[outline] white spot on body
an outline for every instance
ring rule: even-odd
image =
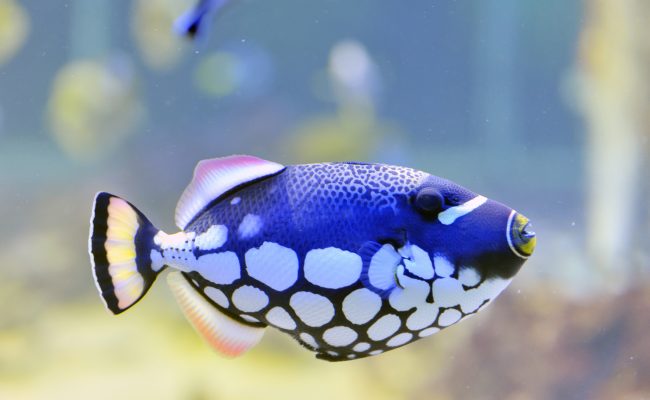
[[[261,290],[253,286],[247,285],[237,288],[232,295],[232,303],[240,310],[246,312],[255,312],[261,310],[268,304],[269,300],[268,296]]]
[[[375,355],[379,355],[379,354],[383,353],[383,350],[375,350],[370,352],[369,353],[369,354],[374,356]]]
[[[394,276],[397,266],[401,263],[402,259],[401,255],[395,250],[393,246],[389,244],[384,244],[371,259],[368,269],[368,278],[371,284],[375,287],[384,290],[390,289],[395,286],[395,278]]]
[[[438,326],[446,327],[451,325],[459,321],[462,315],[458,310],[452,309],[446,309],[440,316],[438,322]]]
[[[238,228],[238,232],[239,238],[244,239],[248,239],[253,237],[257,235],[261,230],[262,226],[262,222],[261,218],[257,215],[253,214],[247,214],[242,220]]]
[[[317,249],[311,250],[306,254],[304,264],[304,270],[305,278],[312,283],[318,286],[331,289],[337,289],[345,287],[357,282],[360,276],[362,268],[362,261],[360,256],[354,253],[333,247],[322,249]]]
[[[175,234],[167,234],[161,231],[159,231],[154,237],[154,243],[158,246],[165,250],[169,248],[191,248],[191,242],[196,236],[196,232],[179,232]]]
[[[327,351],[327,355],[328,353],[331,356],[336,357],[340,354],[338,352],[332,351]]]
[[[303,332],[299,336],[302,341],[313,349],[318,349],[319,347],[314,337],[307,333]]]
[[[370,344],[365,342],[358,342],[353,348],[354,351],[359,352],[364,352],[370,349]]]
[[[279,328],[287,330],[292,330],[296,329],[296,324],[295,322],[286,310],[281,307],[277,306],[269,310],[265,317],[269,323]]]
[[[415,245],[411,245],[412,262],[407,263],[408,259],[404,260],[406,268],[412,273],[417,276],[421,278],[426,280],[434,278],[434,269],[430,258],[427,252]]]
[[[247,271],[250,276],[255,279],[278,291],[284,291],[293,285],[297,280],[299,267],[297,254],[291,249],[284,247],[272,242],[264,242],[260,248],[252,248],[245,253],[245,258]]]
[[[331,321],[334,316],[335,311],[332,303],[330,300],[323,296],[309,292],[301,291],[291,296],[290,301],[290,305],[300,319],[307,325],[313,327],[319,327]]]
[[[419,330],[427,327],[432,325],[436,319],[439,312],[439,308],[434,304],[426,303],[419,306],[414,313],[410,315],[406,322],[407,328],[411,330]]]
[[[419,306],[426,304],[426,299],[431,288],[427,282],[420,280],[411,278],[407,276],[400,276],[400,283],[404,285],[404,289],[397,287],[391,292],[389,298],[389,303],[395,310],[402,311],[406,311]]]
[[[236,205],[240,203],[241,202],[241,198],[239,197],[234,197],[230,202],[231,205]]]
[[[221,253],[211,253],[203,255],[194,263],[190,264],[192,270],[198,272],[206,279],[216,284],[230,284],[241,277],[241,269],[237,255],[233,252],[225,252]]]
[[[432,327],[430,328],[425,329],[421,331],[420,331],[418,335],[421,337],[427,337],[432,335],[440,331],[440,329],[436,327]]]
[[[324,333],[323,336],[324,341],[329,344],[335,347],[343,347],[348,345],[352,343],[357,339],[358,335],[355,331],[348,327],[342,326],[338,326],[327,329]]]
[[[347,357],[349,359],[355,359],[357,356],[354,354],[348,354]]]
[[[432,288],[435,303],[441,307],[450,307],[458,305],[463,301],[466,296],[466,293],[463,288],[461,283],[457,280],[452,278],[444,278],[433,281]]]
[[[228,234],[228,230],[226,226],[222,225],[212,225],[203,233],[197,236],[194,241],[194,245],[202,250],[212,250],[220,248],[227,240]]]
[[[477,208],[484,204],[488,199],[480,195],[462,204],[457,206],[451,207],[443,211],[438,214],[438,219],[442,224],[446,225],[450,225],[454,223],[457,219],[473,211]]]
[[[477,285],[480,281],[481,277],[475,269],[471,267],[466,267],[461,269],[460,268],[459,276],[459,280],[461,284],[469,287]]]
[[[150,253],[151,265],[152,269],[156,272],[160,271],[164,266],[165,264],[164,260],[161,253],[157,250],[156,249],[152,249]]]
[[[397,347],[403,345],[411,340],[413,336],[411,333],[401,333],[393,337],[387,342],[387,346],[392,347]]]
[[[228,308],[230,303],[226,295],[220,290],[216,288],[212,287],[206,287],[204,290],[205,294],[213,301],[220,306],[224,308]]]
[[[461,303],[460,302],[461,310],[465,313],[475,312],[486,300],[491,301],[495,298],[508,286],[512,279],[503,279],[495,278],[486,281],[476,288],[465,291]]]
[[[350,293],[344,300],[342,304],[342,309],[345,316],[351,323],[359,325],[364,324],[371,320],[380,310],[382,303],[380,296],[370,290],[365,288],[361,288]]]
[[[399,329],[401,322],[398,316],[394,314],[387,314],[379,319],[372,325],[368,329],[368,336],[371,340],[375,341],[379,341],[385,339],[395,333]]]
[[[448,277],[453,274],[454,270],[455,270],[454,266],[446,257],[442,256],[435,256],[434,259],[435,271],[436,275],[443,277]]]

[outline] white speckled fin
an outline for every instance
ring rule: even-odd
[[[177,205],[175,215],[175,222],[179,228],[184,229],[199,212],[214,200],[228,191],[242,184],[277,173],[284,169],[283,165],[251,156],[243,155],[235,155],[226,157],[200,161],[195,168],[193,179],[183,193]]]
[[[180,272],[173,271],[168,274],[167,281],[173,293],[185,316],[199,334],[219,353],[228,357],[237,357],[253,347],[260,341],[266,329],[243,324],[222,313],[197,292]]]

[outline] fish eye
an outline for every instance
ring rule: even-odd
[[[439,211],[442,209],[444,202],[444,198],[438,189],[430,187],[425,187],[418,192],[415,198],[415,205],[420,211],[428,213],[434,213]]]

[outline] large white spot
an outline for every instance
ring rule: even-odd
[[[480,206],[484,204],[488,199],[480,195],[462,204],[457,206],[451,207],[443,211],[438,214],[438,218],[441,223],[445,225],[449,225],[454,224],[455,220],[473,211]]]
[[[292,330],[296,329],[296,324],[295,322],[286,310],[281,307],[277,306],[269,310],[265,317],[269,323],[279,328],[288,330]]]
[[[427,327],[432,325],[436,319],[439,312],[439,308],[434,304],[425,303],[427,304],[420,305],[414,313],[410,315],[406,322],[407,328],[411,330],[419,330]]]
[[[382,303],[380,296],[370,290],[365,288],[361,288],[350,293],[344,300],[342,304],[342,309],[345,316],[352,323],[359,325],[363,324],[371,320],[380,310]]]
[[[423,250],[419,247],[415,245],[411,246],[412,262],[407,262],[408,260],[404,260],[406,268],[412,273],[417,276],[423,279],[432,279],[434,276],[434,269],[430,258],[427,252]]]
[[[262,227],[262,222],[261,218],[257,215],[253,214],[247,214],[242,220],[238,228],[238,234],[241,239],[247,239],[253,237],[259,233]]]
[[[446,257],[442,256],[435,256],[434,258],[435,272],[438,276],[445,277],[452,275],[454,271],[454,266]]]
[[[397,266],[401,263],[402,259],[401,255],[395,250],[393,246],[389,244],[384,244],[371,259],[368,269],[368,278],[371,284],[375,287],[384,290],[390,289],[395,286],[395,273]]]
[[[387,345],[387,346],[392,347],[397,347],[403,345],[412,339],[413,335],[410,333],[401,333],[388,340]]]
[[[331,321],[334,316],[334,307],[331,301],[323,296],[309,292],[301,291],[291,296],[290,301],[290,305],[300,319],[307,325],[313,327],[319,327]]]
[[[164,260],[160,251],[156,250],[157,249],[152,249],[150,253],[151,264],[151,268],[156,272],[160,271],[165,264]]]
[[[459,280],[461,284],[469,287],[474,286],[479,283],[481,278],[475,268],[469,267],[464,268],[460,269],[459,276]]]
[[[360,256],[354,253],[333,247],[322,249],[317,249],[311,250],[306,254],[304,264],[304,273],[307,280],[316,285],[324,288],[337,289],[351,285],[359,280],[362,268],[362,261]]]
[[[419,336],[421,337],[425,337],[430,336],[440,331],[440,329],[436,327],[432,327],[423,330],[419,332]]]
[[[270,242],[264,242],[260,248],[252,248],[245,253],[246,268],[249,275],[255,279],[278,291],[283,291],[289,288],[297,281],[299,265],[297,255],[292,249]]]
[[[331,345],[335,347],[341,347],[349,345],[357,339],[358,335],[354,330],[348,327],[342,326],[337,326],[328,329],[324,332],[323,337],[324,341]]]
[[[458,305],[462,302],[467,295],[463,288],[461,283],[457,280],[452,278],[445,278],[441,279],[438,279],[432,283],[432,289],[435,303],[441,307],[450,307]]]
[[[261,310],[268,304],[269,300],[268,296],[261,290],[253,286],[247,285],[237,288],[232,295],[232,303],[240,310],[246,312],[255,312]]]
[[[299,336],[302,341],[313,349],[318,349],[319,347],[314,337],[307,333],[302,332]]]
[[[228,231],[227,227],[223,225],[212,225],[207,231],[197,236],[196,237],[194,243],[195,246],[203,250],[211,250],[220,248],[227,241]]]
[[[438,325],[445,327],[453,324],[459,321],[462,315],[458,310],[452,309],[446,309],[440,316],[438,321]]]
[[[372,325],[368,329],[368,337],[374,341],[379,341],[385,339],[395,333],[399,329],[401,322],[398,316],[394,314],[389,314],[384,316],[379,319]]]
[[[415,307],[425,304],[430,290],[430,285],[426,282],[418,279],[414,279],[404,275],[405,276],[400,276],[400,283],[405,287],[403,288],[396,287],[391,293],[389,297],[389,303],[395,310],[402,311],[407,311]]]
[[[354,351],[359,352],[364,352],[370,349],[370,344],[365,342],[358,342],[353,348]]]
[[[226,295],[220,290],[216,288],[212,287],[206,287],[204,290],[205,294],[218,305],[224,308],[229,308],[229,301]]]
[[[217,253],[213,253],[202,255],[194,264],[192,270],[194,270],[201,274],[204,278],[216,284],[230,284],[241,277],[241,270],[238,257],[235,253],[228,251],[230,252]]]
[[[490,301],[497,297],[508,285],[512,281],[509,279],[503,279],[495,278],[486,281],[476,288],[465,291],[461,304],[461,310],[465,313],[475,312],[486,300]]]

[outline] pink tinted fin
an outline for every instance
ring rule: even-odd
[[[169,285],[186,318],[200,335],[218,352],[227,357],[237,357],[253,347],[260,341],[266,328],[249,326],[239,322],[224,314],[207,301],[186,279],[180,272],[175,271],[168,274],[167,279]]]
[[[242,184],[277,173],[284,169],[283,165],[251,156],[243,155],[235,155],[226,157],[200,161],[195,168],[193,179],[183,193],[177,205],[175,215],[175,222],[179,228],[185,229],[198,213],[213,201],[228,191]]]

